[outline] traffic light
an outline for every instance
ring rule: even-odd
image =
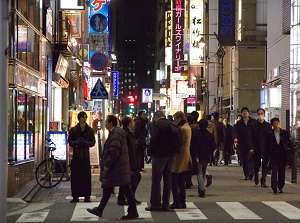
[[[135,102],[135,98],[133,96],[129,96],[127,97],[128,99],[129,104],[130,103],[134,103]]]

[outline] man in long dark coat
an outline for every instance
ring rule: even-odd
[[[128,214],[121,217],[124,220],[135,219],[139,217],[137,210],[133,192],[130,185],[130,167],[127,143],[126,138],[126,132],[122,128],[118,127],[117,128],[118,122],[117,118],[113,115],[108,115],[105,122],[105,128],[109,131],[109,135],[104,145],[103,152],[101,156],[100,166],[101,170],[100,177],[100,181],[102,182],[103,194],[99,206],[92,209],[88,208],[87,211],[99,217],[102,217],[102,213],[108,202],[113,191],[115,186],[120,186],[120,190],[123,191],[128,202]]]
[[[85,197],[84,202],[90,202],[91,190],[91,175],[90,158],[89,147],[95,146],[95,138],[93,129],[86,123],[87,119],[87,114],[84,112],[79,112],[77,117],[80,122],[75,126],[70,129],[69,134],[68,143],[73,149],[73,157],[71,161],[71,190],[73,199],[69,202],[79,202],[79,197]]]

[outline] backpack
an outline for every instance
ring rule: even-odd
[[[171,126],[171,138],[170,136],[171,142],[171,147],[174,153],[180,153],[180,150],[183,144],[183,134],[181,128],[173,124]]]

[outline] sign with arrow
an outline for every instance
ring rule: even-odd
[[[96,83],[91,92],[91,99],[108,99],[108,93],[104,86],[102,82],[99,78]]]

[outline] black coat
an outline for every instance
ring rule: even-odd
[[[195,151],[195,154],[198,158],[200,162],[209,162],[210,160],[210,155],[214,150],[216,147],[214,136],[207,130],[193,129],[192,134],[191,146],[191,150]]]
[[[147,121],[140,117],[138,117],[133,121],[135,122],[134,129],[134,135],[136,140],[136,144],[138,145],[145,146],[146,142],[145,143],[145,139],[148,133],[146,127]]]
[[[228,126],[223,126],[223,138],[224,150],[229,151],[232,149],[232,146],[234,142],[233,135],[233,127],[229,124],[226,125]]]
[[[173,125],[174,124],[170,121],[164,118],[165,119],[160,119],[152,124],[151,134],[150,143],[148,151],[148,155],[154,157],[169,157],[176,154],[174,150],[171,146],[171,140],[172,132],[171,125]]]
[[[262,123],[257,120],[252,123],[252,130],[253,144],[254,154],[259,154],[260,157],[263,157],[266,139],[266,135],[272,131],[272,127],[270,123],[265,121],[263,122]]]
[[[252,124],[255,120],[250,117],[249,118],[249,119],[246,126],[243,119],[239,120],[233,127],[234,137],[238,139],[238,143],[239,149],[241,152],[247,152],[253,149],[252,134],[251,128]]]
[[[286,130],[280,129],[280,142],[278,146],[275,136],[274,131],[275,130],[273,130],[266,135],[266,141],[264,153],[263,158],[266,162],[270,161],[269,162],[271,168],[278,164],[278,163],[285,164],[287,163],[287,153],[286,149],[288,148],[292,148],[292,143],[290,139],[289,134]]]
[[[108,137],[104,145],[103,152],[101,156],[100,163],[101,172],[100,175],[100,179],[103,188],[109,188],[117,186],[122,186],[126,185],[130,183],[130,167],[128,151],[127,143],[126,138],[126,132],[122,128],[118,127],[114,127],[110,132]],[[104,171],[104,166],[108,167],[110,170]]]
[[[73,198],[84,197],[91,197],[91,172],[90,163],[89,148],[95,145],[95,139],[94,132],[92,128],[86,124],[84,131],[81,131],[80,125],[78,124],[71,128],[69,132],[68,142],[71,147],[73,147],[73,157],[71,161],[71,190]]]
[[[124,128],[123,126],[123,128],[127,134],[126,137],[127,144],[129,157],[130,165],[131,172],[132,171],[134,171],[138,169],[138,166],[139,162],[136,157],[136,149],[135,138],[132,132],[128,128]]]
[[[80,125],[78,122],[78,124],[70,129],[69,134],[68,141],[69,145],[73,148],[73,158],[79,157],[83,158],[89,158],[89,148],[95,145],[95,140],[94,131],[90,126],[86,124],[85,130],[81,131]]]

